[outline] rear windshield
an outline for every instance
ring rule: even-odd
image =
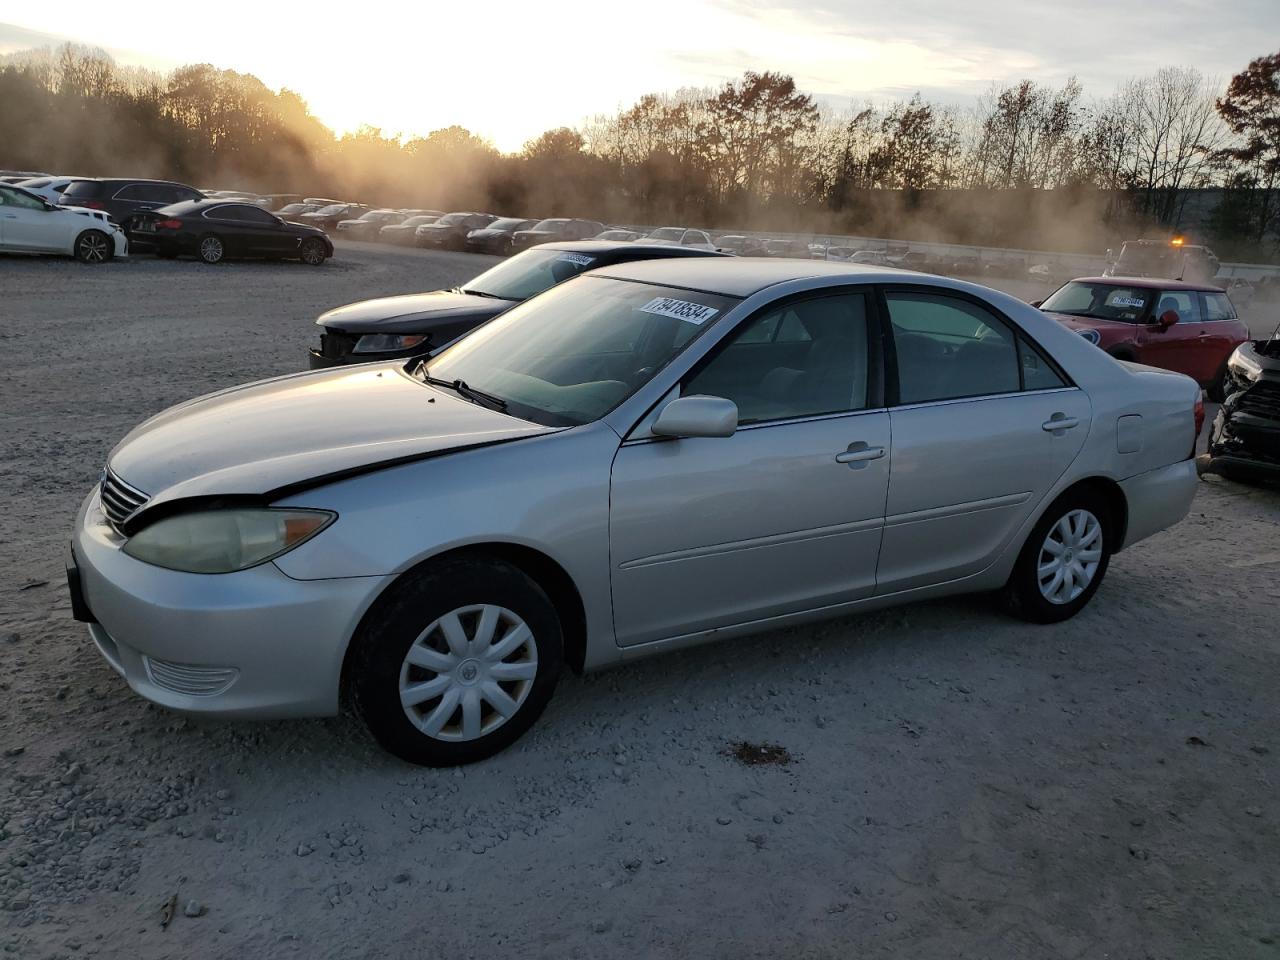
[[[64,196],[69,196],[73,197],[82,196],[93,196],[97,194],[100,188],[100,184],[95,181],[82,181],[73,182],[67,186],[64,192]]]
[[[463,290],[510,300],[522,301],[599,264],[599,258],[588,254],[559,250],[550,250],[540,247],[514,256],[480,275],[465,285]]]
[[[537,230],[554,230],[570,222],[566,219],[549,219],[541,221],[535,225],[532,229]]]

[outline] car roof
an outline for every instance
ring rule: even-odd
[[[793,280],[822,277],[863,283],[880,282],[901,282],[919,277],[934,282],[936,278],[908,271],[882,267],[802,259],[760,260],[721,256],[698,258],[673,258],[626,262],[599,272],[613,278],[680,287],[742,298],[749,296],[767,287]]]
[[[651,254],[661,258],[698,257],[696,258],[719,257],[730,259],[729,255],[695,248],[686,248],[661,244],[626,241],[596,240],[583,240],[579,241],[562,241],[539,244],[531,249],[595,254],[599,256],[621,253],[636,255]]]
[[[1112,284],[1143,288],[1171,290],[1183,290],[1203,292],[1223,292],[1222,288],[1210,284],[1158,278],[1114,276],[1109,277],[1099,276],[1074,278],[1073,282]]]

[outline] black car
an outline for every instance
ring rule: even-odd
[[[320,265],[333,254],[333,245],[324,232],[314,227],[287,222],[255,205],[231,201],[206,199],[179,203],[130,217],[125,226],[131,245],[137,240],[154,246],[158,256],[169,258],[189,254],[211,264],[234,258],[296,259],[311,265]]]
[[[1247,341],[1239,346],[1229,358],[1224,386],[1225,398],[1210,429],[1208,448],[1210,471],[1234,478],[1280,480],[1280,329],[1270,339]]]
[[[102,179],[77,180],[70,183],[60,196],[59,205],[84,207],[103,211],[123,227],[133,215],[156,210],[179,202],[205,200],[205,195],[193,187],[171,181],[136,179]]]
[[[320,204],[304,202],[295,202],[288,204],[277,210],[271,211],[274,215],[285,221],[299,223],[304,222],[299,219],[303,214],[314,212],[321,208]]]
[[[533,227],[538,221],[518,218],[500,218],[481,228],[472,231],[466,235],[465,246],[468,252],[507,255],[512,252],[513,236],[515,232]]]
[[[535,245],[550,242],[579,240],[594,237],[605,230],[605,225],[597,221],[565,218],[554,218],[541,221],[529,229],[517,231],[513,234],[512,252],[527,249]]]
[[[431,223],[422,225],[415,230],[415,241],[418,246],[457,250],[464,250],[468,233],[485,227],[498,220],[497,216],[485,213],[467,212],[455,212],[445,214]]]
[[[338,235],[344,239],[362,240],[367,241],[376,239],[383,226],[399,224],[407,219],[407,215],[401,212],[389,209],[370,210],[357,218],[340,220],[336,227]]]
[[[366,205],[354,203],[337,203],[322,207],[318,210],[312,212],[299,215],[297,219],[299,223],[315,227],[328,232],[334,231],[340,221],[359,218],[371,209]]]
[[[457,289],[390,297],[353,303],[324,313],[315,321],[322,329],[320,346],[310,350],[310,365],[313,369],[345,364],[421,356],[447,343],[531,297],[586,270],[630,261],[682,257],[726,256],[715,252],[690,248],[622,242],[582,241],[546,244],[510,258]]]
[[[768,255],[764,241],[755,238],[742,235],[724,235],[717,238],[714,242],[718,247],[744,257],[760,257]]]

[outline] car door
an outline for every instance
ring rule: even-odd
[[[20,190],[0,187],[0,240],[7,249],[38,252],[70,252],[73,240],[69,235],[67,216],[79,216],[60,210],[50,211],[43,201]]]
[[[1198,337],[1204,355],[1203,363],[1211,372],[1204,382],[1214,379],[1222,369],[1225,362],[1238,344],[1240,337],[1245,333],[1240,328],[1235,307],[1226,293],[1204,291],[1199,294],[1202,314],[1202,329]]]
[[[610,534],[615,629],[619,645],[628,646],[852,601],[872,595],[890,463],[889,417],[880,403],[878,339],[869,335],[872,298],[864,288],[845,292],[768,308],[748,320],[680,385],[680,394],[724,396],[739,405],[739,427],[731,437],[686,439],[629,438],[620,448],[612,468]]]
[[[1153,301],[1151,321],[1140,333],[1139,362],[1186,374],[1203,383],[1211,379],[1218,371],[1202,341],[1211,337],[1203,320],[1198,291],[1174,289],[1159,291]],[[1163,330],[1158,323],[1159,318],[1170,309],[1178,314],[1178,322]]]
[[[877,574],[878,595],[966,577],[990,565],[1077,455],[1090,428],[1090,402],[1025,334],[980,299],[954,291],[905,286],[884,289],[884,304],[893,343],[889,394],[893,452],[883,540]]]
[[[238,204],[230,208],[239,228],[243,233],[247,255],[257,257],[281,257],[295,254],[299,246],[297,238],[288,230],[270,213],[258,207],[245,204]]]

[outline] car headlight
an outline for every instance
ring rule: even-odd
[[[1261,375],[1261,365],[1243,353],[1238,347],[1230,356],[1228,360],[1228,367],[1231,372],[1242,379],[1251,382],[1256,381]]]
[[[353,353],[362,354],[397,351],[410,348],[421,344],[429,339],[429,335],[407,335],[374,334],[360,336],[353,348]]]
[[[168,517],[146,527],[124,543],[123,552],[140,561],[169,569],[192,573],[219,574],[243,570],[271,560],[301,545],[329,525],[337,516],[332,512],[317,510],[247,508],[210,510]]]

